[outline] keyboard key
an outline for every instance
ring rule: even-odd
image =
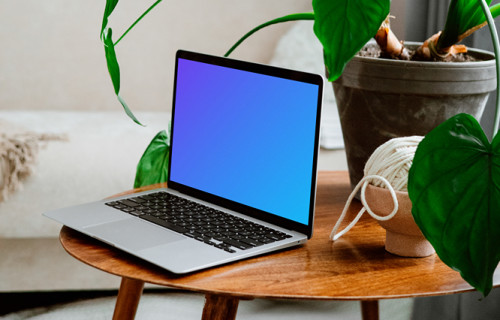
[[[245,238],[240,240],[239,241],[255,247],[255,246],[259,246],[264,244],[264,243],[257,240],[256,240],[249,238]]]
[[[149,201],[140,197],[134,197],[136,198],[131,198],[131,200],[137,203],[142,203],[147,202]]]
[[[136,211],[128,212],[131,214],[136,216],[140,216],[144,214],[142,211],[140,211],[134,210]]]
[[[266,238],[267,237],[276,241],[283,240],[284,238],[283,236],[275,233],[268,233],[270,234],[266,234]]]
[[[236,240],[230,239],[225,239],[223,242],[232,246],[239,249],[243,250],[248,249],[252,247],[254,247],[253,246],[246,243],[241,242]]]
[[[258,240],[258,241],[264,243],[264,244],[268,244],[276,241],[274,239],[266,238],[268,237],[263,237],[259,239]]]
[[[126,199],[124,200],[117,201],[121,204],[129,207],[136,207],[140,206],[140,204],[131,200]]]

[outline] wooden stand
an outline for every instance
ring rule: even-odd
[[[440,295],[464,292],[474,290],[460,276],[457,272],[444,265],[435,254],[424,258],[405,258],[393,255],[384,250],[385,230],[366,214],[351,231],[335,243],[329,241],[329,233],[340,215],[351,190],[347,172],[321,172],[319,176],[314,235],[304,246],[182,276],[175,275],[71,229],[63,227],[60,234],[60,240],[66,251],[77,259],[96,268],[123,277],[115,309],[114,319],[133,319],[135,315],[145,282],[203,293],[207,296],[202,319],[235,319],[239,300],[257,298],[284,299],[361,301],[362,316],[364,320],[378,320],[378,300]],[[353,203],[345,222],[346,225],[360,209],[360,203]],[[500,286],[500,277],[496,276],[494,286]]]

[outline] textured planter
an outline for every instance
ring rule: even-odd
[[[469,53],[485,61],[453,63],[441,62],[420,62],[361,57],[354,57],[347,65],[341,77],[333,83],[343,134],[351,184],[353,188],[363,176],[364,165],[369,157],[379,145],[395,137],[418,135],[424,135],[450,117],[459,113],[467,113],[479,120],[484,109],[489,93],[496,88],[494,55],[486,51],[470,49]],[[413,45],[407,43],[408,48]]]
[[[386,231],[386,236],[385,249],[389,252],[400,256],[409,257],[424,257],[435,253],[434,248],[424,236],[415,222],[411,212],[412,205],[407,192],[396,191],[396,195],[399,207],[397,212],[393,218],[385,221],[377,221]],[[373,212],[381,216],[386,216],[393,210],[394,206],[392,197],[388,189],[377,187],[369,184],[366,189],[365,196],[368,204]]]

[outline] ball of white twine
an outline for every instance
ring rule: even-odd
[[[408,137],[393,138],[377,148],[370,157],[365,165],[364,172],[364,176],[355,187],[347,201],[343,211],[339,219],[332,230],[330,237],[333,241],[338,239],[352,228],[366,211],[374,218],[382,221],[391,219],[398,211],[398,204],[395,191],[407,191],[408,174],[418,145],[423,138],[422,136],[412,136]],[[366,201],[365,196],[365,192],[366,188],[369,183],[377,187],[387,188],[390,192],[394,203],[394,208],[392,212],[385,216],[379,216],[372,211]],[[351,203],[355,195],[361,187],[361,200],[363,207],[353,221],[343,230],[337,233],[339,227],[344,218]]]
[[[415,153],[419,143],[424,138],[421,136],[411,136],[409,137],[395,138],[388,141],[377,148],[365,164],[364,173],[365,176],[372,175],[380,176],[386,178],[395,190],[400,191],[407,191],[408,173],[412,164]],[[371,181],[374,186],[380,187],[384,187],[384,185],[378,181]]]

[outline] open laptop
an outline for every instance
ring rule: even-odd
[[[186,51],[177,51],[176,58],[170,144],[168,187],[116,198],[94,202],[44,213],[49,218],[150,262],[174,273],[182,274],[302,244],[312,236],[315,202],[319,129],[324,79],[318,75]]]

